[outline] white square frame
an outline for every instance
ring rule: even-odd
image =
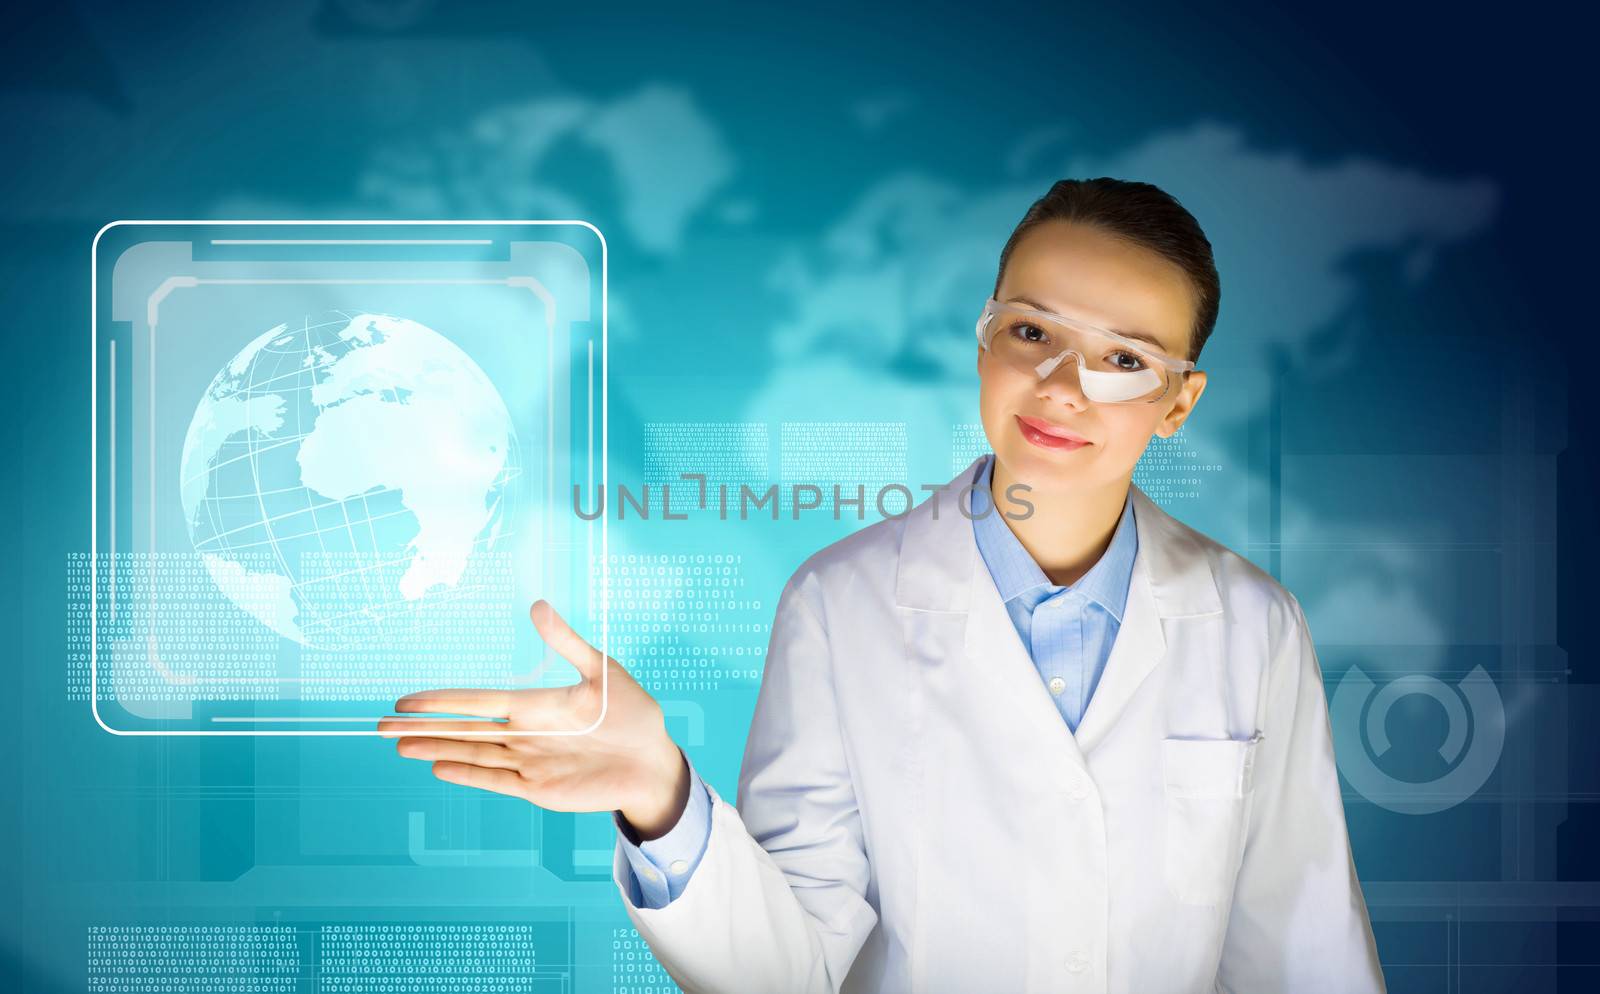
[[[375,737],[387,734],[374,730],[286,730],[118,729],[107,723],[99,712],[97,679],[99,579],[98,575],[99,451],[98,375],[100,358],[98,312],[99,288],[99,243],[113,228],[141,226],[372,226],[397,227],[450,226],[562,226],[587,228],[598,238],[601,250],[601,335],[600,448],[601,494],[608,490],[609,357],[608,344],[608,246],[603,233],[592,223],[579,219],[446,220],[206,219],[148,220],[123,219],[108,222],[97,231],[91,243],[90,320],[90,588],[89,602],[90,710],[96,724],[107,733],[120,736],[352,736]],[[599,649],[609,659],[609,567],[607,518],[601,514]],[[486,737],[561,735],[585,735],[601,726],[609,707],[609,666],[601,665],[601,711],[593,724],[581,730],[455,732],[451,734]],[[115,480],[115,465],[110,472]]]

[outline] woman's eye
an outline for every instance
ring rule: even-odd
[[[1018,341],[1025,344],[1046,344],[1049,340],[1048,335],[1041,329],[1036,326],[1024,323],[1019,323],[1011,326],[1008,330],[1010,335]]]

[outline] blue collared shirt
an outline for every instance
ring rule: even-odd
[[[977,475],[978,489],[969,508],[978,548],[1020,637],[1068,727],[1076,731],[1101,676],[1120,627],[1125,608],[1138,541],[1130,488],[1117,527],[1105,552],[1089,571],[1070,586],[1053,585],[1004,521],[1004,513],[1015,506],[1003,500],[998,507],[983,497],[991,493],[993,454],[988,455]]]
[[[968,504],[977,545],[1021,640],[1067,725],[1075,732],[1106,664],[1122,620],[1138,543],[1130,489],[1114,535],[1105,553],[1085,575],[1069,587],[1051,583],[1002,518],[1010,504],[996,504],[977,495],[991,493],[993,454],[987,455],[976,473],[978,489]],[[711,830],[709,793],[690,763],[690,800],[680,820],[664,836],[635,846],[622,831],[620,813],[614,813],[621,845],[632,870],[628,884],[635,907],[663,908],[681,893],[704,855]]]

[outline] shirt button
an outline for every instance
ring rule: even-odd
[[[1075,974],[1084,972],[1088,967],[1088,962],[1086,958],[1080,954],[1074,954],[1067,959],[1066,964],[1068,971]]]
[[[642,872],[645,878],[653,882],[659,879],[659,874],[652,869],[647,868]]]
[[[1049,682],[1048,686],[1052,695],[1058,695],[1062,693],[1065,688],[1065,681],[1059,677],[1054,677]]]
[[[672,862],[669,866],[670,871],[674,874],[682,874],[688,869],[688,863],[684,860],[679,859]]]

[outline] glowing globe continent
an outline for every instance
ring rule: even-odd
[[[415,321],[383,314],[331,312],[272,327],[247,344],[214,378],[197,406],[181,452],[181,500],[191,539],[218,588],[233,603],[284,636],[306,645],[339,648],[379,638],[423,602],[449,595],[467,573],[474,555],[495,545],[510,517],[516,467],[516,440],[509,412],[489,379],[464,351],[440,334]]]

